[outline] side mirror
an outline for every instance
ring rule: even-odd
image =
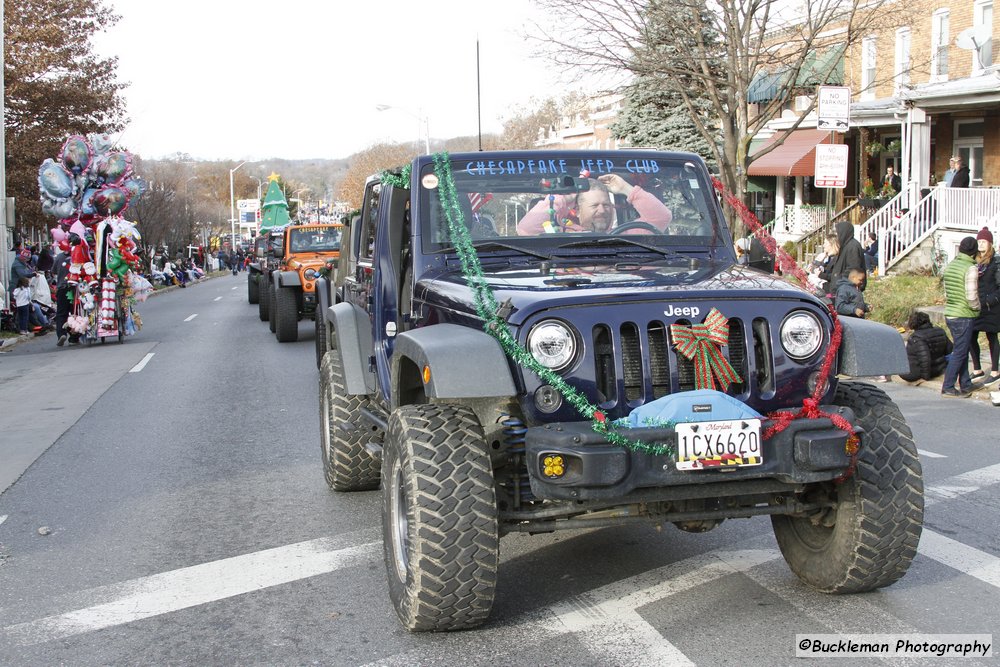
[[[282,259],[285,253],[284,254],[283,244],[275,244],[273,251],[273,255],[275,258]]]
[[[257,247],[255,252],[255,256],[260,259],[263,259],[266,255],[265,249],[262,247]]]

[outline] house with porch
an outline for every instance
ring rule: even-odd
[[[954,256],[960,239],[985,226],[1000,234],[1000,67],[994,61],[992,37],[999,27],[993,12],[993,0],[913,0],[898,21],[866,35],[843,56],[843,75],[823,83],[848,85],[852,90],[851,125],[843,134],[815,130],[815,119],[806,117],[784,143],[748,167],[756,199],[773,205],[773,232],[779,240],[799,241],[815,234],[829,220],[851,219],[860,239],[872,230],[878,237],[880,271],[932,270]],[[829,193],[812,185],[815,145],[828,142],[848,144],[851,158],[846,189]],[[791,127],[801,116],[795,109],[809,107],[809,99],[800,98],[754,140],[751,153],[775,138],[774,132]],[[972,174],[970,188],[947,188],[943,184],[950,156],[960,156]],[[900,193],[884,198],[865,196],[866,182],[877,190],[888,165],[903,177]],[[761,73],[751,87],[749,103],[766,102],[779,82],[773,74]]]

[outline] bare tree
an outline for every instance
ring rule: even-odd
[[[698,131],[714,152],[724,186],[741,198],[746,193],[747,169],[753,160],[776,148],[815,106],[814,98],[792,127],[778,135],[767,148],[753,156],[748,153],[752,138],[807,88],[813,94],[815,83],[828,81],[850,47],[871,31],[907,20],[897,12],[888,17],[881,9],[887,0],[801,0],[797,3],[784,0],[603,0],[535,0],[561,20],[536,27],[536,35],[549,59],[578,72],[617,75],[623,80],[640,76],[680,99]],[[774,99],[760,106],[748,104],[748,94],[755,75],[763,71],[784,73]],[[708,123],[700,104],[707,100],[717,122]],[[823,50],[828,57],[816,57]]]
[[[410,163],[416,155],[412,144],[400,143],[377,143],[349,157],[349,166],[338,187],[338,199],[349,203],[352,209],[361,209],[365,181],[370,176],[383,170],[397,168]]]

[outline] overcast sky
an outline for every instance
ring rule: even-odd
[[[119,56],[119,78],[130,84],[125,93],[130,121],[119,144],[145,157],[156,158],[182,151],[200,159],[340,158],[380,140],[415,141],[419,125],[411,114],[428,116],[431,136],[441,138],[477,133],[475,37],[480,39],[483,132],[498,131],[501,118],[531,98],[558,95],[566,84],[542,61],[530,58],[532,46],[523,38],[534,9],[528,0],[382,0],[378,2],[297,0],[174,0],[165,3],[148,0],[104,0],[123,19],[95,42],[99,54]],[[406,110],[375,111],[376,104],[395,105]]]

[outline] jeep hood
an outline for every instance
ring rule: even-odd
[[[542,267],[538,266],[491,269],[484,266],[484,278],[493,290],[498,302],[510,301],[514,309],[507,321],[516,326],[537,310],[581,304],[594,305],[641,301],[730,300],[780,299],[784,298],[819,303],[815,297],[786,279],[737,265],[682,258],[670,258],[662,261],[636,263],[632,262],[600,265]],[[430,271],[416,284],[414,298],[432,306],[475,313],[471,290],[460,272],[453,270]]]
[[[324,265],[329,260],[339,258],[339,251],[327,251],[316,253],[296,253],[287,259],[285,264],[289,270],[293,270]]]

